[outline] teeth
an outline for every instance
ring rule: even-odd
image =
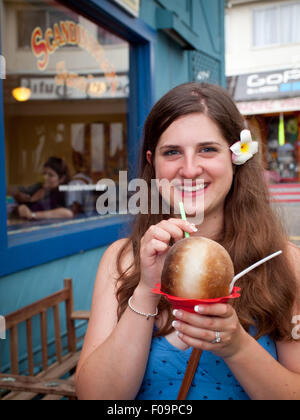
[[[189,192],[194,192],[202,190],[208,185],[206,184],[200,184],[202,185],[193,186],[195,187],[182,186],[178,186],[178,188],[180,191]]]

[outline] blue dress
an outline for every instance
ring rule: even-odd
[[[192,350],[192,348],[183,351],[170,344],[165,337],[154,337],[152,341],[148,362],[144,378],[139,392],[136,398],[138,400],[176,400]],[[250,399],[233,375],[222,358],[215,356],[212,352],[204,351],[202,355],[186,400],[248,400]],[[259,344],[273,356],[277,361],[277,353],[276,346],[273,340],[267,336],[263,336],[258,340]],[[253,334],[253,328],[251,332]]]

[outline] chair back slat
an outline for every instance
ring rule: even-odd
[[[42,362],[43,370],[46,370],[48,366],[48,350],[47,331],[47,315],[46,311],[42,311],[40,315],[41,335],[42,355]]]
[[[69,290],[68,297],[65,301],[66,316],[67,324],[68,344],[68,348],[69,352],[73,353],[76,352],[76,338],[74,324],[72,320],[72,314],[74,307],[73,297],[72,284],[72,279],[65,279],[64,282],[65,289]]]
[[[70,292],[69,287],[68,289],[64,289],[23,308],[12,313],[6,316],[5,317],[6,325],[6,329],[9,329],[15,325],[17,325],[26,320],[40,314],[42,311],[46,311],[56,304],[63,302],[70,297]]]
[[[32,320],[31,318],[26,320],[26,330],[27,344],[28,364],[28,372],[30,376],[34,376],[34,364],[32,335]]]
[[[68,342],[68,351],[72,353],[76,353],[76,341],[75,324],[72,316],[74,308],[72,288],[72,279],[64,279],[64,289],[42,299],[5,316],[5,320],[6,330],[10,330],[10,348],[11,374],[19,375],[18,340],[18,325],[26,321],[26,329],[28,372],[30,376],[34,376],[34,370],[33,333],[33,319],[36,315],[40,317],[40,325],[42,360],[42,370],[47,370],[48,364],[47,311],[53,308],[54,319],[56,354],[58,363],[63,362],[63,348],[62,344],[59,305],[64,302],[66,309],[66,322]]]
[[[11,366],[11,370],[12,374],[18,375],[19,371],[18,358],[18,329],[17,325],[13,326],[10,330],[10,350]]]
[[[62,361],[62,346],[60,328],[60,323],[59,310],[59,306],[58,304],[53,307],[54,318],[55,336],[56,350],[56,354],[58,362],[61,363]]]

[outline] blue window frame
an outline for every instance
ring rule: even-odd
[[[50,228],[39,231],[8,237],[7,230],[6,187],[5,143],[4,120],[3,89],[2,79],[0,80],[0,276],[2,276],[57,259],[109,244],[124,234],[129,217],[120,215],[99,221],[88,221],[83,224],[63,225],[55,230]],[[153,104],[154,98],[154,45],[157,33],[139,19],[135,19],[111,2],[106,0],[78,0],[74,8],[74,0],[59,1],[65,5],[90,18],[96,23],[100,24],[109,29],[130,43],[130,95],[128,105],[128,148],[130,167],[129,178],[134,177],[136,172],[135,165],[137,161],[141,133],[144,122]],[[0,37],[0,55],[2,50]]]

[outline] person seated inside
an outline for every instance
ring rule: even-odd
[[[76,173],[72,179],[69,183],[70,189],[66,194],[66,199],[67,205],[72,211],[74,215],[83,214],[89,216],[95,212],[95,196],[93,191],[85,189],[85,186],[93,184],[93,182],[90,176],[90,167],[89,160],[85,153],[81,153],[73,150],[73,162]]]
[[[59,186],[69,182],[69,171],[65,162],[60,158],[54,157],[50,157],[44,165],[43,168],[43,174],[44,180],[43,184],[39,183],[36,184],[27,188],[21,188],[13,195],[18,204],[17,211],[18,216],[24,219],[31,220],[58,219],[69,219],[74,216],[73,211],[67,208],[65,198],[65,193],[59,190]]]

